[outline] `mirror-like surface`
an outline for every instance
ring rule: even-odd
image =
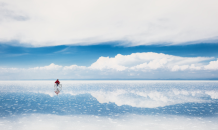
[[[21,130],[37,130],[41,129],[52,130],[60,129],[65,130],[77,129],[84,130],[135,130],[158,130],[162,129],[171,130],[179,129],[184,130],[217,130],[218,126],[218,81],[140,81],[129,80],[123,81],[113,81],[109,80],[105,81],[95,81],[91,80],[83,81],[66,81],[68,80],[61,81],[62,89],[58,95],[54,92],[54,81],[42,81],[1,81],[0,88],[0,127],[4,130],[12,129]]]

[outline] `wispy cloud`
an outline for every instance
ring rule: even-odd
[[[53,52],[55,53],[59,53],[66,54],[75,53],[76,49],[74,48],[72,49],[71,47],[67,47],[59,51]]]
[[[57,0],[56,1],[50,0],[31,0],[27,1],[23,0],[15,1],[17,0],[1,0],[0,21],[0,42],[5,42],[15,40],[25,45],[40,46],[48,46],[72,44],[83,45],[94,44],[111,41],[123,41],[121,44],[125,46],[130,46],[154,44],[176,44],[200,42],[205,41],[212,42],[217,41],[218,31],[218,21],[217,0],[212,0],[208,1],[202,0],[175,0],[155,0],[151,1],[139,0],[131,0],[127,1],[123,0],[108,0],[104,1],[98,0],[83,0],[79,1]]]
[[[5,56],[10,57],[17,57],[25,55],[28,55],[30,53],[23,53],[19,54],[8,54]]]

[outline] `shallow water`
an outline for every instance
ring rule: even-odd
[[[172,129],[197,130],[208,130],[212,129],[216,130],[218,127],[218,81],[159,81],[155,80],[151,81],[135,80],[116,81],[108,80],[104,81],[100,80],[99,81],[89,80],[71,81],[67,80],[61,81],[63,88],[59,95],[54,94],[54,85],[53,81],[46,81],[1,81],[0,90],[0,127],[5,130],[10,129],[15,129],[19,130],[28,129],[44,129],[49,130],[64,129],[90,129],[96,130],[109,129],[118,130],[122,129],[129,130],[135,129],[140,130],[155,130],[164,129],[168,130]]]

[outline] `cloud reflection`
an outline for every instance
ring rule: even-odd
[[[118,106],[127,105],[133,107],[152,108],[161,107],[178,104],[191,103],[210,103],[215,101],[218,97],[218,81],[62,81],[63,89],[60,94],[66,95],[67,94],[74,96],[84,94],[88,94],[95,98],[99,103],[114,103]],[[8,82],[4,81],[3,84],[2,91],[9,92],[19,92],[30,93],[28,92],[46,94],[53,98],[56,95],[53,90],[53,81],[22,81]],[[8,87],[13,88],[14,86],[18,86],[13,89],[7,90]]]
[[[130,130],[135,129],[139,130],[180,129],[191,130],[208,129],[206,130],[215,129],[218,127],[217,121],[218,117],[218,102],[217,98],[218,86],[218,81],[61,81],[63,88],[60,95],[56,96],[53,87],[53,81],[2,81],[0,95],[0,123],[1,129],[7,130],[9,129],[24,130],[28,129],[37,130],[42,129],[51,130],[62,129],[66,130],[71,129],[88,130],[92,129],[97,130],[112,130]]]

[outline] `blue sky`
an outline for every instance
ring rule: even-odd
[[[0,79],[54,79],[58,78],[63,79],[218,79],[218,21],[217,0],[210,0],[210,2],[202,0],[180,0],[176,1],[170,0],[154,0],[150,1],[138,0],[132,0],[128,1],[122,0],[108,0],[104,1],[96,0],[84,0],[78,1],[58,0],[54,1],[50,0],[31,0],[27,1],[23,0],[18,1],[14,0],[0,0]]]
[[[133,53],[144,52],[152,52],[161,53],[178,56],[185,57],[213,57],[218,58],[218,44],[213,43],[211,44],[205,43],[186,45],[175,45],[171,46],[155,45],[149,45],[129,47],[120,46],[116,46],[116,43],[112,42],[113,43],[109,43],[98,45],[78,46],[60,45],[62,46],[39,47],[33,47],[13,46],[5,44],[0,44],[1,57],[0,58],[1,62],[0,65],[6,67],[17,67],[19,68],[26,67],[45,66],[51,63],[67,66],[75,64],[82,66],[90,66],[94,62],[101,56],[108,57],[113,57],[119,54],[125,55],[129,55]]]
[[[111,68],[104,65],[102,69],[98,70],[96,67],[92,68],[91,66],[99,61],[100,57],[109,58],[115,58],[119,53],[123,56],[127,56],[131,57],[132,54],[141,54],[145,53],[164,54],[167,58],[167,55],[177,57],[184,58],[182,61],[188,58],[208,58],[193,63],[196,64],[203,64],[204,66],[208,65],[211,61],[215,61],[218,57],[218,44],[213,43],[209,43],[185,45],[175,45],[171,46],[155,45],[145,45],[129,47],[121,46],[116,46],[116,43],[110,43],[97,45],[77,46],[62,45],[60,46],[38,47],[12,46],[4,43],[0,44],[1,48],[1,53],[0,60],[2,61],[0,64],[1,68],[3,68],[1,76],[2,79],[53,79],[57,77],[61,79],[217,79],[217,73],[216,68],[214,69],[205,70],[203,66],[201,65],[201,69],[191,69],[190,67],[183,70],[170,70],[166,71],[167,66],[165,66],[154,68],[147,68],[147,70],[135,70],[135,72],[131,72],[131,70],[119,70],[119,67],[113,67]],[[71,68],[69,73],[64,72],[63,68],[72,65],[76,65],[78,68]],[[139,61],[135,60],[132,66],[128,67],[132,67],[135,65],[139,65],[145,61],[138,63]],[[84,73],[84,69],[81,69],[80,66],[86,67],[85,71],[89,71],[88,74]],[[54,73],[64,73],[61,77],[55,75]],[[28,72],[32,69],[36,69],[40,72]],[[8,72],[3,72],[5,68]],[[59,66],[63,67],[61,68],[55,68]],[[50,72],[50,67],[53,72]],[[15,73],[13,68],[16,68]],[[136,75],[131,77],[131,74]],[[193,64],[189,62],[186,64]],[[47,71],[49,71],[45,74],[43,74]],[[129,63],[125,65],[128,66]],[[153,62],[151,61],[146,63]],[[105,61],[106,63],[109,61]]]

